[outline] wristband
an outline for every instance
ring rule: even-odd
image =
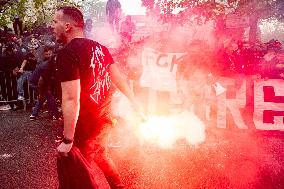
[[[62,140],[63,143],[67,144],[71,144],[73,141],[73,139],[68,139],[64,137]]]

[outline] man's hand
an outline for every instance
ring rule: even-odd
[[[24,71],[22,68],[17,71],[19,73],[23,73]]]
[[[131,101],[131,104],[135,112],[136,111],[137,113],[142,112],[143,112],[143,109],[139,102],[135,99]]]
[[[145,121],[147,118],[145,114],[142,112],[144,112],[142,107],[139,102],[135,99],[135,100],[132,101],[132,106],[134,110],[137,114],[141,120],[141,121]]]
[[[59,155],[67,157],[68,155],[68,151],[69,153],[73,145],[73,142],[67,144],[63,142],[65,141],[61,142],[59,146],[58,145],[57,150],[59,154]]]

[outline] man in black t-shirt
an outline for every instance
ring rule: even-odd
[[[74,139],[74,145],[78,147],[83,155],[89,163],[95,162],[102,170],[111,188],[123,188],[118,172],[110,158],[107,156],[106,149],[107,134],[112,125],[112,121],[110,115],[110,102],[112,83],[116,85],[130,100],[136,110],[140,110],[134,98],[133,92],[130,89],[125,79],[121,75],[110,54],[107,48],[96,42],[85,38],[83,32],[84,22],[82,13],[78,9],[70,7],[64,7],[57,10],[54,16],[53,23],[53,29],[57,39],[65,43],[65,48],[58,52],[57,60],[59,76],[60,76],[62,92],[62,108],[64,120],[64,138],[61,144],[57,148],[59,154],[66,155],[72,147]]]

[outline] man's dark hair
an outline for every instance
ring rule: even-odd
[[[52,47],[47,45],[48,46],[44,46],[44,52],[53,51],[53,48]]]
[[[84,21],[82,12],[77,8],[75,7],[64,6],[66,7],[62,7],[58,8],[58,11],[62,11],[64,15],[65,16],[66,16],[70,19],[75,22],[76,25],[75,26],[83,28],[84,26]]]

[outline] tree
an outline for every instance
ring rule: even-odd
[[[253,0],[239,0],[238,2],[238,6],[236,7],[235,12],[241,15],[245,15],[249,16],[250,20],[250,32],[249,37],[250,35],[250,41],[255,41],[257,37],[257,25],[260,19],[266,19],[274,17],[275,18],[279,20],[283,20],[284,18],[284,1],[282,0]]]
[[[23,18],[25,14],[24,15],[25,9],[25,2],[26,4],[27,0],[10,0],[12,1],[6,0],[1,0],[0,3],[1,7],[0,10],[0,25],[1,27],[5,26],[13,21],[15,15],[17,15],[21,18]]]
[[[201,17],[206,17],[207,20],[211,19],[216,20],[221,19],[219,18],[228,14],[233,13],[237,14],[241,16],[248,16],[250,19],[250,40],[254,41],[256,38],[257,24],[260,19],[262,19],[274,17],[283,21],[284,17],[284,0],[229,0],[225,1],[219,0],[177,0],[173,1],[169,0],[141,0],[143,6],[147,7],[149,9],[154,9],[155,7],[159,7],[163,15],[167,17],[172,14],[174,9],[180,8],[185,9],[186,16],[183,18],[185,19],[194,15],[195,15],[198,20]]]
[[[77,6],[81,8],[82,11],[86,18],[89,18],[97,20],[100,18],[105,11],[105,5],[106,3],[99,0],[80,0],[82,1],[77,1]]]
[[[99,0],[0,0],[0,27],[2,27],[12,23],[14,16],[17,15],[24,21],[24,26],[34,27],[41,26],[47,23],[51,23],[52,19],[53,12],[55,11],[57,7],[69,5],[74,6],[81,8],[85,16],[92,17],[96,17],[96,18],[104,12],[104,3]]]

